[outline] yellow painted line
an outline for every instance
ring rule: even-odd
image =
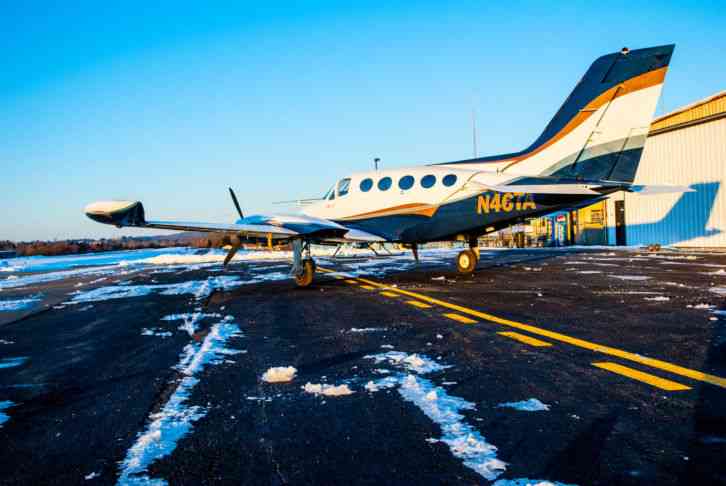
[[[650,374],[646,373],[612,362],[594,362],[592,365],[635,380],[643,382],[666,391],[679,391],[692,389],[685,385]]]
[[[536,347],[547,347],[552,346],[552,344],[532,337],[515,332],[498,332],[497,334],[508,337],[517,341]]]
[[[699,381],[726,388],[726,378],[721,377],[653,358],[642,356],[638,354],[576,338],[560,333],[540,328],[535,326],[498,317],[484,312],[478,311],[403,289],[387,286],[365,278],[358,278],[363,283],[418,299],[433,305],[440,306],[491,322],[525,331],[532,334],[558,341],[595,352],[631,361]]]
[[[455,321],[459,322],[463,324],[473,324],[477,323],[477,321],[461,315],[460,314],[450,313],[445,313],[444,316]]]
[[[387,291],[381,291],[380,294],[387,297],[392,298],[398,298],[399,296],[399,295],[393,292]]]
[[[409,300],[404,303],[420,308],[425,309],[431,308],[432,306],[428,304],[415,300]]]
[[[356,285],[358,284],[358,282],[354,280],[350,279],[344,281],[347,282],[345,283]]]
[[[368,290],[375,290],[375,287],[370,285],[361,285],[361,288]]]

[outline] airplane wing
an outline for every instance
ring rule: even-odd
[[[386,240],[378,236],[358,230],[349,228],[329,220],[306,216],[278,215],[257,215],[243,218],[235,223],[218,223],[146,220],[144,207],[140,201],[100,201],[88,205],[83,212],[94,221],[119,227],[135,227],[187,231],[210,232],[221,232],[245,237],[264,238],[275,240],[288,240],[300,235],[316,241],[347,242],[378,242]]]

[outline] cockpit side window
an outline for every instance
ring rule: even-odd
[[[338,197],[342,197],[348,194],[350,187],[351,178],[346,178],[341,180],[340,180],[338,184]]]

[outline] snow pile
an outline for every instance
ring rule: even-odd
[[[176,389],[160,411],[149,416],[150,421],[143,432],[139,434],[133,446],[128,450],[125,458],[121,463],[118,485],[155,484],[167,484],[161,480],[155,480],[144,474],[152,463],[172,453],[178,441],[190,432],[193,423],[203,417],[206,413],[205,409],[199,406],[191,406],[187,403],[194,387],[199,381],[194,375],[203,370],[206,365],[221,363],[223,355],[236,352],[225,347],[227,341],[232,337],[240,334],[238,326],[226,320],[214,325],[201,346],[189,344],[182,355],[182,361],[178,367],[186,376],[181,379]]]
[[[374,360],[376,364],[387,362],[395,366],[402,366],[408,370],[419,374],[423,374],[440,371],[452,366],[442,365],[422,355],[414,354],[409,354],[397,351],[388,351],[390,352],[373,355],[368,355],[363,358]]]
[[[13,358],[4,358],[0,359],[0,369],[15,367],[19,366],[26,362],[28,358],[26,357],[15,357]]]
[[[302,387],[305,392],[317,395],[332,396],[339,396],[350,395],[354,393],[348,386],[347,384],[342,384],[337,386],[325,384],[313,384],[309,382]]]
[[[293,380],[297,372],[297,369],[291,366],[286,367],[272,367],[267,370],[262,376],[262,380],[269,383],[278,383],[289,382]]]
[[[542,403],[541,401],[535,398],[529,398],[531,399],[515,402],[507,402],[497,405],[498,408],[510,408],[521,411],[533,412],[540,411],[550,411],[550,405]]]
[[[1,429],[3,423],[7,422],[9,420],[9,416],[3,412],[6,410],[14,405],[14,403],[10,401],[0,401],[0,427]]]
[[[77,277],[100,275],[118,274],[118,267],[101,267],[99,268],[91,268],[53,272],[34,275],[27,275],[15,278],[9,277],[4,280],[0,280],[0,290],[10,288],[17,288],[40,284]]]
[[[42,294],[35,294],[37,295],[30,296],[26,298],[13,300],[0,300],[0,312],[9,312],[22,310],[27,309],[33,306],[42,299]]]

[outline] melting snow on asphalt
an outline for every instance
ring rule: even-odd
[[[208,297],[214,290],[232,288],[248,282],[241,282],[238,276],[216,276],[201,280],[194,280],[174,284],[130,285],[120,285],[101,287],[83,292],[79,292],[74,295],[69,303],[93,302],[124,298],[137,297],[148,295],[152,293],[158,293],[162,295],[180,295],[189,294],[199,300]]]
[[[332,396],[339,396],[350,395],[354,393],[347,384],[342,384],[337,386],[325,384],[314,384],[309,382],[302,387],[305,392],[317,395]]]
[[[9,420],[9,416],[3,412],[6,410],[14,405],[14,403],[10,401],[0,401],[0,427],[2,427],[2,423],[3,424]]]
[[[192,430],[192,424],[206,414],[206,410],[199,406],[192,406],[187,403],[194,387],[200,381],[196,376],[207,366],[221,363],[226,355],[239,352],[225,347],[229,339],[240,334],[239,327],[232,322],[232,318],[229,316],[221,322],[214,324],[201,345],[189,344],[185,349],[176,368],[185,376],[181,379],[176,389],[160,411],[149,416],[150,421],[129,450],[120,467],[119,485],[132,485],[145,484],[164,485],[165,481],[151,478],[145,474],[150,464],[170,454],[176,447],[177,442]]]
[[[529,398],[531,399],[515,402],[507,402],[497,405],[498,408],[511,408],[520,411],[534,412],[539,411],[550,411],[550,405],[542,403],[541,401],[535,398]]]
[[[267,370],[262,376],[262,380],[269,383],[278,383],[289,382],[293,380],[297,372],[297,369],[291,366],[286,367],[272,367]]]
[[[191,313],[172,314],[162,317],[161,320],[166,321],[174,321],[181,320],[182,322],[178,328],[180,330],[186,331],[192,337],[197,330],[199,323],[205,318],[222,318],[221,314],[215,313],[210,313],[195,312]]]
[[[385,389],[397,388],[403,399],[412,403],[441,428],[442,437],[427,440],[432,443],[439,442],[446,444],[453,455],[462,460],[464,465],[470,468],[488,480],[493,481],[506,470],[507,463],[497,458],[497,447],[487,442],[477,429],[467,422],[463,412],[476,409],[476,405],[462,398],[450,395],[446,389],[419,375],[441,371],[452,366],[443,365],[423,355],[392,351],[365,357],[378,364],[386,363],[414,373],[400,373],[369,382],[364,387],[370,394]],[[548,410],[549,406],[536,399],[500,405],[529,411]],[[496,483],[502,486],[523,486],[527,484],[545,486],[565,486],[560,483],[538,480],[515,479],[511,480],[501,480]]]
[[[42,294],[38,294],[24,298],[13,300],[0,300],[0,312],[9,312],[22,310],[27,309],[33,306],[42,299]]]
[[[4,358],[0,359],[0,369],[7,368],[16,367],[21,365],[27,361],[28,357],[14,357],[12,358]]]

